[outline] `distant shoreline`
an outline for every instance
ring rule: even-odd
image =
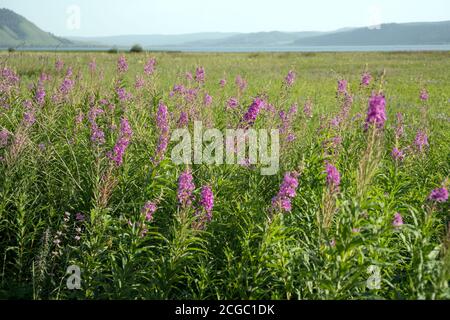
[[[382,46],[308,46],[294,47],[290,46],[270,47],[197,47],[175,46],[163,46],[147,47],[143,49],[148,52],[169,52],[173,53],[180,52],[197,52],[231,53],[280,52],[292,53],[299,52],[367,52],[406,52],[445,51],[450,51],[450,44],[445,45],[402,45],[394,46],[390,45]],[[17,51],[26,52],[33,52],[37,51],[46,52],[106,52],[110,50],[110,47],[60,47],[56,48],[44,47],[26,47],[14,49]],[[130,49],[126,47],[116,47],[119,52],[126,52]],[[6,51],[9,49],[1,46],[0,50]]]

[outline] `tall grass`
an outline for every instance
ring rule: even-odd
[[[444,71],[450,68],[450,53],[234,54],[126,54],[129,70],[123,74],[116,73],[118,55],[98,53],[14,53],[0,55],[0,66],[14,71],[20,78],[20,84],[0,92],[0,129],[8,131],[8,143],[0,148],[0,297],[40,299],[412,299],[450,299],[449,203],[436,203],[426,199],[431,191],[445,183],[450,174],[450,75]],[[195,228],[196,207],[182,208],[177,201],[177,180],[185,167],[175,165],[170,159],[171,143],[164,159],[156,165],[151,159],[156,153],[159,133],[155,123],[159,102],[163,101],[171,112],[170,131],[176,127],[180,112],[193,108],[199,119],[217,128],[236,127],[255,96],[261,96],[273,105],[275,113],[263,109],[254,124],[255,128],[278,128],[283,123],[278,114],[297,102],[298,110],[288,127],[297,139],[282,144],[279,173],[273,176],[260,175],[259,167],[236,165],[192,165],[197,197],[202,185],[210,185],[214,193],[213,219],[203,228]],[[364,122],[369,95],[381,88],[386,97],[387,121],[382,131],[365,130]],[[290,212],[272,212],[270,206],[286,172],[297,171],[299,185]],[[195,80],[186,80],[185,72],[194,72],[199,65],[206,69],[206,80],[193,104],[169,95],[175,83],[194,88]],[[133,135],[121,166],[112,165],[108,155],[117,141],[122,116],[129,120]],[[350,113],[338,127],[329,122],[342,111],[342,100],[336,96],[337,80],[347,78],[353,99]],[[104,110],[94,122],[104,131],[105,144],[99,145],[91,140],[93,126],[88,116],[94,107]],[[326,182],[325,165],[332,162],[342,175],[339,190],[331,191]],[[66,287],[67,269],[71,264],[81,267],[81,290],[70,290]],[[54,100],[69,67],[73,69],[74,86],[66,96]],[[42,72],[50,76],[44,83],[46,97],[43,106],[36,105],[35,90]],[[426,130],[430,145],[422,152],[415,150],[414,139],[418,130]],[[145,221],[140,209],[149,200],[156,200],[159,206],[151,221]],[[404,115],[405,134],[397,140],[395,130],[397,112]],[[360,76],[367,66],[374,78],[368,88],[360,87]],[[292,88],[283,87],[283,79],[290,69],[296,70],[297,78]],[[149,57],[155,57],[157,62],[155,74],[145,76],[143,69]],[[27,101],[31,99],[36,121],[30,125],[24,119]],[[391,151],[395,145],[407,151],[404,161],[392,160]],[[122,102],[117,92],[118,82],[134,97]],[[248,81],[248,86],[242,93],[234,83],[238,74]],[[313,117],[304,116],[302,109],[307,99],[313,103]],[[375,270],[379,270],[380,282],[376,288],[367,285]],[[232,111],[225,102],[231,97],[239,97],[239,106]],[[202,105],[204,92],[214,97],[211,107]],[[425,87],[431,96],[425,103],[420,101],[419,92]],[[393,226],[394,215],[399,212],[405,223],[400,227]],[[135,88],[136,76],[144,77],[143,88]],[[65,62],[61,72],[54,69],[57,59]],[[91,70],[88,63],[95,59],[97,69]],[[223,89],[218,83],[223,77],[228,81]]]

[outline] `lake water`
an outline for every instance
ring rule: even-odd
[[[158,48],[158,50],[171,50],[191,52],[375,52],[406,51],[450,51],[450,45],[424,45],[422,46],[318,46],[296,47],[241,47],[172,47]]]
[[[172,46],[163,46],[145,47],[146,50],[157,51],[170,51],[193,52],[276,52],[383,52],[406,51],[450,51],[450,44],[446,45],[410,45],[388,46],[309,46],[297,47],[293,46],[273,47],[194,47]],[[23,50],[30,51],[106,51],[110,48],[100,47],[77,47],[65,48],[61,47],[57,48],[37,48],[18,49],[19,51]],[[119,48],[119,50],[128,50],[129,48]]]

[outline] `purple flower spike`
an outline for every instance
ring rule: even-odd
[[[208,221],[211,221],[212,217],[212,211],[214,204],[214,196],[212,191],[210,187],[208,186],[203,186],[201,190],[201,194],[200,205],[202,206],[206,213],[206,217]]]
[[[290,70],[285,78],[285,83],[287,87],[292,87],[295,81],[296,77],[296,73],[292,70]]]
[[[296,195],[296,190],[298,186],[298,173],[294,172],[290,173],[288,171],[285,175],[279,191],[277,195],[272,199],[272,210],[279,210],[289,212],[292,210],[291,198],[292,200]]]
[[[124,55],[123,55],[119,57],[117,65],[117,69],[119,73],[123,73],[127,72],[128,68],[128,64]]]
[[[403,224],[403,219],[400,213],[395,213],[394,218],[392,224],[395,228],[397,228],[401,227],[404,223]]]
[[[438,188],[433,190],[429,196],[428,199],[435,202],[442,203],[446,202],[448,199],[448,190],[444,187],[440,188]]]
[[[384,95],[373,95],[369,100],[369,106],[367,114],[366,123],[366,130],[369,126],[374,125],[378,128],[383,128],[386,120],[387,120],[385,107],[386,103]]]
[[[156,212],[157,208],[156,202],[148,201],[143,207],[141,211],[142,215],[144,216],[146,221],[152,221],[154,212]]]
[[[177,197],[179,202],[182,207],[188,207],[192,204],[193,196],[193,192],[195,189],[195,185],[193,182],[193,178],[191,173],[189,169],[188,169],[182,173],[179,178],[178,183]]]
[[[366,72],[362,75],[361,80],[361,85],[366,87],[369,86],[372,79],[372,75],[371,77],[370,73]]]
[[[340,184],[340,174],[336,167],[328,163],[326,164],[326,168],[325,170],[327,174],[326,181],[329,186],[333,188],[338,188]]]

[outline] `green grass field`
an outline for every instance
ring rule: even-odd
[[[449,200],[428,196],[436,189],[450,187],[450,52],[398,53],[267,53],[218,54],[160,53],[124,54],[129,67],[126,72],[117,72],[119,53],[0,53],[0,262],[0,298],[65,299],[449,299],[450,261]],[[166,133],[159,125],[162,102],[169,110],[166,128],[169,134],[182,125],[192,130],[193,120],[201,120],[205,126],[221,130],[238,127],[256,96],[265,101],[252,128],[281,129],[279,172],[275,175],[261,175],[260,165],[214,165],[200,164],[189,166],[195,186],[192,205],[181,205],[177,196],[180,174],[188,168],[171,161],[172,142],[162,151],[157,147]],[[371,94],[385,95],[387,120],[381,127],[364,126]],[[272,205],[286,173],[299,173],[295,194],[290,195],[291,211]],[[201,203],[203,186],[210,186],[215,198],[211,221],[207,220]],[[71,265],[80,267],[81,288],[70,290],[67,284],[78,282],[66,271]],[[111,161],[111,154],[124,138],[126,142],[122,163]],[[340,183],[330,183],[325,164],[332,164],[340,173]],[[201,65],[205,71],[205,83],[186,79],[186,71],[194,74]],[[142,209],[149,200],[158,207],[149,220]],[[151,57],[157,59],[153,74],[145,74],[143,68]],[[245,89],[239,89],[234,80],[238,74],[249,83]],[[285,78],[291,69],[297,76],[292,86],[286,85]],[[349,81],[345,93],[337,93],[339,79]],[[123,119],[128,119],[133,135],[123,135]],[[391,154],[394,147],[404,152],[404,158],[395,160]],[[361,74],[371,73],[370,85],[361,85]],[[184,85],[184,92],[171,94],[175,84]],[[235,109],[226,105],[232,96],[239,100]],[[188,115],[188,124],[178,122],[182,111]],[[423,89],[429,93],[429,99],[419,99]],[[306,102],[313,108],[311,118],[304,106]],[[204,102],[206,93],[212,97],[212,105]],[[279,112],[289,115],[284,122]],[[223,88],[218,82],[227,79]]]

